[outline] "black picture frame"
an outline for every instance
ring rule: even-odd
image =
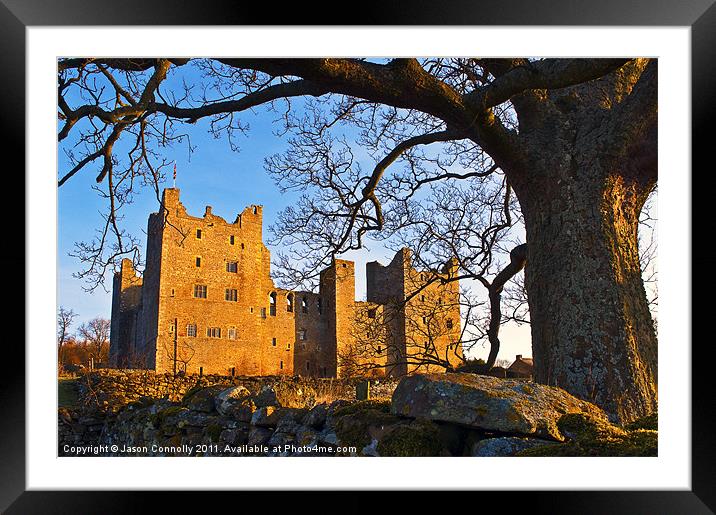
[[[527,0],[454,1],[450,3],[429,1],[367,3],[356,6],[350,20],[338,16],[335,5],[284,4],[278,9],[259,3],[236,3],[223,0],[191,4],[160,0],[125,0],[121,2],[91,2],[83,0],[0,0],[0,68],[1,72],[0,121],[4,159],[19,158],[12,170],[24,170],[25,140],[25,31],[28,26],[67,25],[321,25],[463,25],[680,26],[691,27],[692,119],[692,167],[707,173],[714,168],[710,156],[708,127],[716,113],[716,0],[671,0],[655,3],[648,0],[557,0],[539,3]],[[515,511],[528,508],[531,513],[713,513],[716,508],[716,494],[713,485],[716,472],[713,432],[714,387],[709,384],[711,359],[705,346],[707,340],[696,342],[670,342],[692,352],[692,487],[690,491],[474,492],[462,500],[469,505],[486,507],[490,500]],[[247,493],[181,492],[136,492],[26,491],[25,480],[25,358],[23,349],[16,345],[15,353],[1,374],[0,407],[0,509],[7,513],[96,513],[141,511],[151,501],[161,501],[164,511],[188,511],[195,502],[207,507],[206,501],[196,498],[211,495],[211,505],[243,497],[245,504]],[[379,505],[381,499],[352,492],[339,501],[343,511],[365,511]],[[263,492],[265,502],[300,505],[308,494],[296,492]],[[10,174],[4,179],[8,200],[23,201],[28,192],[19,172],[15,172],[16,187],[9,188]],[[405,510],[420,507],[436,495],[430,492],[414,492],[400,500]],[[15,241],[17,252],[2,257],[3,266],[25,270],[24,246]],[[709,270],[706,254],[694,255],[691,270]],[[22,207],[3,202],[3,215],[17,220]],[[24,283],[20,273],[15,275],[14,291],[23,291]],[[446,509],[455,503],[452,492],[449,499],[437,493]],[[316,17],[319,12],[336,13],[332,19]],[[16,308],[23,309],[25,304],[17,301]],[[87,470],[91,475],[91,458]]]

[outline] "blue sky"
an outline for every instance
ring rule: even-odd
[[[177,186],[181,191],[181,200],[191,215],[202,216],[205,205],[212,205],[214,213],[230,221],[248,204],[264,205],[264,242],[269,236],[269,226],[274,223],[279,212],[298,198],[299,194],[295,192],[281,193],[264,169],[264,158],[286,149],[286,137],[275,136],[277,126],[273,121],[277,114],[260,109],[243,115],[242,120],[250,124],[249,136],[238,139],[240,152],[232,151],[224,138],[216,139],[207,132],[207,121],[201,121],[185,130],[190,136],[194,152],[190,153],[186,145],[179,144],[163,152],[168,161],[175,160],[177,165]],[[105,208],[103,201],[91,187],[95,185],[97,167],[82,170],[58,190],[58,305],[74,310],[78,315],[73,328],[96,316],[111,318],[111,292],[105,292],[101,287],[90,293],[83,291],[84,282],[72,276],[82,267],[77,259],[69,256],[75,242],[91,240],[96,229],[102,225],[101,213]],[[157,210],[158,204],[152,190],[146,187],[124,211],[123,227],[140,239],[142,248],[146,242],[146,226],[148,215]],[[365,262],[376,260],[386,263],[392,258],[392,252],[371,241],[368,249],[349,253],[342,257],[356,262],[356,295],[359,300],[365,296]],[[513,359],[515,354],[531,355],[528,326],[517,327],[508,323],[501,332],[502,344],[499,359]],[[59,175],[69,168],[61,146],[58,153]],[[489,348],[475,349],[474,357],[486,357]],[[171,187],[172,181],[170,171],[164,187]],[[106,287],[111,289],[111,277],[106,277]],[[370,169],[374,163],[369,161],[361,164]],[[269,246],[274,257],[278,248]]]

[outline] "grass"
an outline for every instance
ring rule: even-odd
[[[58,407],[74,408],[79,406],[78,385],[78,379],[60,378],[58,381]]]

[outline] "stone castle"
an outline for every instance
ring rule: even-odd
[[[461,360],[458,281],[443,281],[458,272],[455,259],[436,272],[414,270],[409,249],[400,250],[386,267],[375,261],[367,264],[367,301],[355,301],[354,262],[336,259],[320,275],[318,293],[277,288],[270,276],[270,254],[262,239],[262,207],[253,205],[243,210],[232,224],[214,214],[208,205],[202,218],[189,215],[180,201],[178,188],[164,189],[160,211],[149,215],[145,271],[140,277],[126,258],[114,276],[110,344],[110,365],[117,368],[147,368],[162,372],[232,375],[294,375],[324,377],[344,377],[354,375],[397,375],[444,370],[437,357],[455,365]]]

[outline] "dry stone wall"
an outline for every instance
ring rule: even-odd
[[[96,374],[88,376],[83,394],[84,410],[60,410],[60,456],[470,456],[540,455],[545,456],[655,456],[657,451],[656,414],[641,425],[622,428],[610,424],[605,413],[596,406],[575,398],[561,389],[518,380],[506,380],[469,374],[429,374],[402,378],[398,384],[382,383],[386,389],[395,388],[391,399],[322,399],[317,389],[326,385],[321,381],[213,377],[187,378],[169,382],[165,376],[144,377],[128,375]],[[132,395],[136,389],[134,381],[144,379],[142,392],[154,394],[120,405],[121,393],[107,391],[119,384],[133,384]],[[107,404],[95,404],[101,391]],[[343,381],[345,389],[353,385],[351,381]]]

